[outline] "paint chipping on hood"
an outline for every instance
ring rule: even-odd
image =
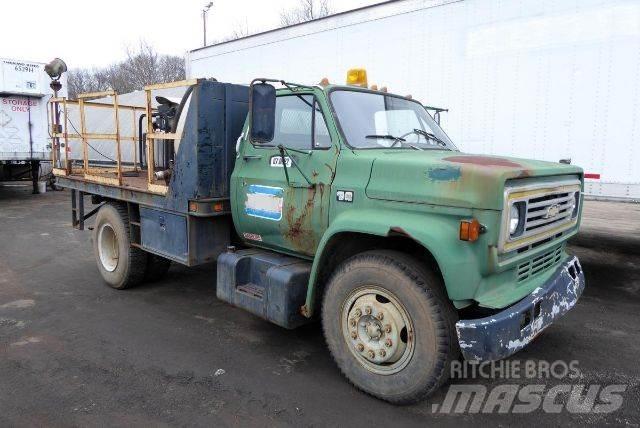
[[[384,150],[366,154],[374,157],[369,182],[366,188],[366,194],[369,198],[455,207],[502,210],[503,189],[507,180],[538,177],[581,174],[582,170],[575,166],[549,162],[501,157],[453,153],[449,151],[431,150],[426,151]]]

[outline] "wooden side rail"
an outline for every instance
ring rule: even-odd
[[[90,140],[112,140],[116,142],[116,164],[115,169],[104,168],[102,172],[115,172],[118,183],[122,185],[122,173],[131,169],[122,167],[121,154],[121,141],[133,142],[132,147],[133,171],[139,171],[139,165],[137,145],[138,138],[137,114],[146,111],[146,107],[129,105],[121,105],[118,101],[118,94],[113,91],[105,91],[79,94],[77,100],[71,100],[64,97],[51,98],[49,102],[50,106],[50,135],[53,141],[52,148],[52,159],[55,175],[68,175],[73,173],[72,161],[69,157],[70,149],[69,140],[81,140],[82,146],[83,174],[90,174],[97,169],[89,167],[88,148]],[[114,113],[114,123],[115,133],[97,133],[87,132],[85,107],[107,109],[112,109]],[[132,135],[120,135],[120,110],[127,110],[131,112]],[[80,130],[75,129],[69,118],[69,106],[77,107],[80,120]],[[90,101],[92,99],[106,96],[113,97],[113,101],[109,103]],[[60,140],[64,141],[64,161],[62,166],[60,150]],[[62,114],[62,118],[57,117],[60,123],[56,126],[55,111]],[[75,132],[69,132],[70,124]]]

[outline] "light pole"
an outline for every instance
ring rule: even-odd
[[[204,8],[202,11],[203,27],[203,46],[206,46],[207,42],[206,33],[206,15],[213,4],[213,2],[209,2]]]
[[[60,115],[57,98],[58,98],[58,93],[61,89],[62,85],[59,81],[63,73],[67,71],[67,65],[61,58],[56,58],[49,63],[45,65],[44,69],[51,79],[50,88],[55,92],[53,96],[55,100],[52,104],[53,110],[53,124],[52,128],[54,135],[59,135],[62,131],[62,127],[60,124]],[[60,140],[58,136],[57,136],[52,139],[52,143],[53,159],[56,161],[52,164],[54,168],[61,168]],[[36,184],[37,176],[34,180],[34,193],[36,193]],[[63,168],[68,169],[68,165],[65,164]],[[67,146],[63,148],[67,151]]]

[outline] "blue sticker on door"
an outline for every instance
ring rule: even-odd
[[[250,216],[276,221],[281,220],[282,216],[283,200],[284,190],[279,187],[275,187],[259,185],[250,185],[246,194],[247,198],[245,202],[245,213]]]

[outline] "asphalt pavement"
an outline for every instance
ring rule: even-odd
[[[578,361],[580,376],[570,379],[455,379],[453,385],[476,383],[490,390],[498,385],[541,383],[547,388],[566,383],[573,385],[623,385],[622,405],[611,413],[573,412],[563,407],[559,413],[550,413],[541,408],[523,414],[438,412],[447,395],[448,386],[417,405],[393,406],[360,393],[343,378],[331,358],[317,323],[290,332],[215,299],[215,265],[188,269],[174,264],[164,280],[125,291],[112,290],[102,282],[93,258],[89,232],[71,229],[70,198],[67,190],[32,196],[29,187],[0,187],[0,426],[313,426],[384,427],[442,425],[446,426],[525,425],[636,425],[640,420],[640,208],[633,204],[587,203],[584,232],[569,248],[580,257],[588,284],[576,307],[509,361]],[[555,402],[566,405],[567,394],[559,394]],[[611,219],[626,219],[616,226]]]

